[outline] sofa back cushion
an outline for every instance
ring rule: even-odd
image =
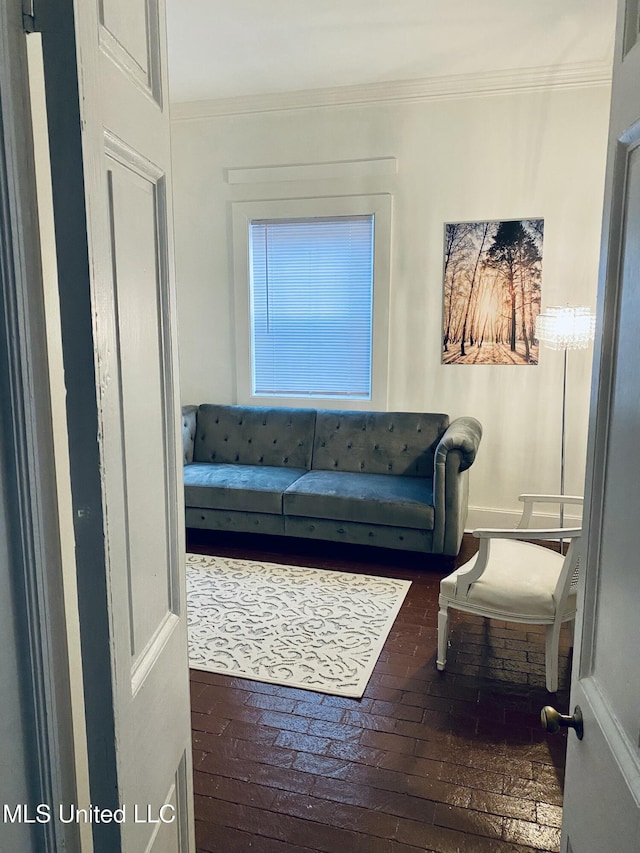
[[[195,462],[233,463],[251,465],[262,465],[310,469],[316,412],[312,410],[291,408],[276,408],[207,404],[202,404],[198,410],[194,457]]]
[[[434,453],[439,440],[449,425],[449,415],[399,412],[361,412],[321,410],[317,412],[316,427],[312,467],[315,469],[433,477]]]

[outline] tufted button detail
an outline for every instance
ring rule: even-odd
[[[404,444],[402,450],[402,452],[407,452],[408,450],[408,445],[406,444]]]
[[[337,467],[338,465],[338,460],[334,460],[334,467]]]
[[[289,461],[289,457],[284,457],[283,462],[285,464],[287,464]]]
[[[368,534],[369,538],[373,538],[374,536],[374,535],[373,531],[369,531]]]
[[[361,461],[359,466],[360,468],[360,470],[364,470],[365,464],[363,461]]]
[[[239,454],[236,454],[235,459],[236,462],[239,462]]]
[[[338,534],[344,534],[345,532],[344,528],[338,528],[337,531]]]

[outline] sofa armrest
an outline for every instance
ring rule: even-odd
[[[438,443],[434,459],[434,479],[433,483],[434,505],[434,527],[433,548],[434,552],[455,556],[459,551],[468,511],[468,470],[475,460],[482,434],[481,424],[474,417],[461,417],[452,422]]]
[[[479,421],[472,417],[460,417],[452,422],[440,440],[436,448],[435,461],[436,470],[439,462],[444,462],[449,452],[453,450],[460,451],[460,463],[459,470],[464,471],[472,465],[475,459],[482,434],[482,427]]]
[[[197,405],[186,405],[182,407],[182,429],[183,451],[183,464],[189,464],[193,462],[196,426]]]

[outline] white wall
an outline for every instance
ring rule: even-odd
[[[182,402],[235,402],[233,287],[230,201],[391,191],[393,204],[388,410],[446,411],[453,417],[472,414],[484,424],[484,438],[471,474],[470,525],[506,522],[520,492],[559,491],[562,354],[541,348],[539,366],[442,366],[441,355],[443,223],[456,221],[540,217],[545,219],[542,304],[595,304],[610,87],[591,87],[401,103],[311,108],[173,121],[174,192]],[[234,185],[227,182],[227,168],[319,163],[383,157],[397,157],[398,174],[347,180],[279,181]],[[582,493],[592,350],[569,355],[566,493]]]

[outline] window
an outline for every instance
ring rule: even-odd
[[[256,396],[296,397],[325,397],[370,399],[373,311],[373,271],[374,215],[251,221],[249,227],[252,373],[252,393]]]
[[[340,408],[347,399],[349,407],[377,409],[386,407],[390,268],[391,195],[385,194],[350,196],[232,202],[235,335],[236,349],[235,371],[238,403],[260,404],[261,397],[269,405],[304,405],[304,400],[322,400],[322,407]]]

